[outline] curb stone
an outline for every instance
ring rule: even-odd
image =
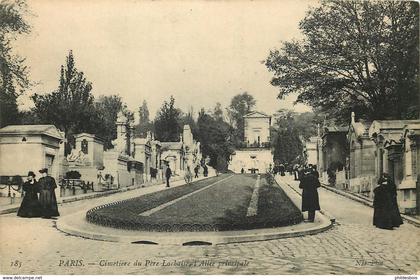
[[[85,215],[85,211],[81,211],[74,214],[61,218],[56,221],[56,228],[62,232],[73,236],[102,241],[129,243],[141,242],[145,242],[163,245],[184,245],[190,242],[200,242],[209,245],[262,241],[285,238],[298,237],[306,235],[313,235],[330,229],[333,225],[330,220],[323,216],[320,216],[321,224],[299,224],[304,229],[296,229],[296,225],[284,227],[237,231],[199,232],[183,232],[177,233],[133,231],[113,229],[111,234],[105,232],[108,228],[89,223],[84,219]],[[83,229],[83,225],[88,225],[89,229]]]

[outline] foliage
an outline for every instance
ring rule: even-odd
[[[201,144],[201,151],[203,155],[203,158],[210,157],[210,161],[209,165],[215,168],[220,171],[224,171],[227,169],[227,165],[229,158],[233,151],[234,146],[231,140],[231,136],[234,132],[231,126],[227,123],[218,121],[211,116],[210,114],[206,113],[204,109],[202,109],[199,114],[197,122],[198,132],[198,139]]]
[[[212,115],[213,117],[216,121],[221,122],[225,120],[222,106],[220,102],[217,102],[213,110],[213,114]]]
[[[53,124],[64,132],[69,142],[73,142],[72,135],[83,132],[95,133],[97,115],[94,104],[94,98],[91,93],[92,87],[91,83],[86,80],[83,73],[76,69],[72,50],[66,58],[66,66],[61,65],[61,71],[59,85],[58,89],[51,93],[43,95],[35,94],[32,96],[35,106],[34,110],[40,121],[44,123]],[[66,152],[69,152],[69,146],[66,146]]]
[[[239,141],[243,141],[244,137],[244,121],[243,117],[252,111],[256,104],[254,97],[246,92],[236,95],[232,99],[228,109],[228,115],[230,120],[230,124],[236,129],[236,137]]]
[[[323,114],[319,114],[318,112],[305,112],[303,113],[295,114],[293,117],[293,125],[297,132],[298,131],[300,136],[305,140],[307,140],[311,137],[317,135],[318,131],[318,125],[322,128],[322,124],[325,117]]]
[[[139,108],[139,124],[136,126],[135,131],[136,136],[144,137],[146,136],[148,131],[153,131],[153,124],[150,120],[149,115],[149,111],[148,106],[146,100],[145,101],[144,99],[142,104]]]
[[[19,121],[19,115],[17,103],[17,97],[22,94],[24,90],[30,86],[28,75],[28,69],[24,64],[24,59],[13,52],[12,43],[17,39],[17,35],[28,33],[30,32],[30,27],[26,21],[25,17],[28,13],[27,5],[24,0],[17,0],[13,1],[1,0],[0,3],[0,128],[10,124],[17,124]]]
[[[310,9],[299,25],[304,36],[304,40],[284,42],[280,49],[271,51],[265,63],[269,70],[275,74],[271,84],[279,87],[279,99],[291,93],[299,93],[297,101],[319,108],[330,118],[334,118],[343,123],[347,123],[351,110],[363,118],[372,120],[390,118],[399,119],[418,118],[418,98],[419,86],[418,79],[419,57],[418,49],[419,43],[419,5],[413,1],[356,1],[326,0],[318,7]]]
[[[171,96],[169,102],[165,100],[162,106],[158,112],[154,122],[154,128],[156,139],[163,142],[179,141],[179,136],[182,131],[181,124],[182,111],[175,107],[175,100],[173,96]]]
[[[196,139],[198,134],[198,130],[197,123],[194,119],[194,113],[193,108],[190,108],[189,112],[182,117],[181,120],[181,127],[183,128],[184,125],[189,125],[190,128],[194,138]]]
[[[40,124],[40,121],[33,109],[28,109],[30,110],[23,110],[19,112],[19,117],[21,125],[22,124]]]
[[[104,139],[104,145],[105,149],[109,149],[113,147],[112,140],[116,139],[117,135],[117,130],[116,126],[117,116],[121,110],[129,121],[133,121],[134,119],[133,113],[128,110],[127,106],[119,95],[115,95],[107,96],[101,95],[95,102],[95,108],[97,117],[96,120],[97,124],[95,128],[96,135]]]
[[[309,130],[308,126],[305,129],[299,128],[298,115],[290,111],[289,111],[284,115],[277,119],[275,125],[271,128],[272,141],[272,145],[274,149],[273,156],[274,162],[281,163],[286,164],[284,163],[292,164],[297,163],[301,158],[303,147],[301,138],[305,132],[305,130]]]

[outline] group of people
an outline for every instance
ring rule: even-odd
[[[24,196],[19,209],[17,213],[18,216],[31,218],[32,217],[40,217],[48,219],[59,216],[57,201],[55,193],[55,189],[58,188],[54,178],[48,175],[48,168],[44,168],[38,171],[41,175],[41,177],[37,182],[35,173],[32,171],[28,171],[28,178],[26,182],[24,182],[23,187]]]
[[[170,179],[172,176],[172,171],[168,164],[165,172],[166,182],[166,187],[170,188]],[[192,172],[191,171],[190,166],[187,166],[187,170],[186,170],[184,178],[186,182],[187,183],[188,183],[192,182],[193,178]],[[194,178],[198,178],[200,176],[198,176],[200,168],[200,165],[198,165],[194,168],[194,172],[195,174]],[[206,177],[208,176],[208,168],[206,164],[204,164],[203,167],[203,176]]]
[[[373,206],[374,206],[373,225],[379,228],[391,230],[396,227],[399,227],[403,222],[399,210],[397,199],[396,185],[387,173],[383,173],[379,179],[376,187],[373,192],[374,192]],[[295,175],[300,182],[299,186],[302,190],[302,212],[308,211],[308,222],[314,222],[315,214],[316,210],[320,210],[319,197],[317,189],[320,187],[319,174],[315,165],[309,165],[301,169]]]

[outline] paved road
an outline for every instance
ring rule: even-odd
[[[372,209],[326,190],[320,190],[321,206],[336,217],[338,224],[332,229],[316,235],[268,241],[212,246],[174,246],[127,244],[97,241],[69,236],[56,230],[53,221],[40,219],[20,219],[11,214],[0,216],[0,234],[2,238],[0,248],[0,273],[7,274],[168,274],[205,274],[209,273],[238,274],[409,274],[420,270],[420,229],[406,223],[396,230],[390,231],[377,229],[371,225]],[[81,201],[61,206],[61,215],[66,215],[84,207],[111,200],[124,198],[137,193],[133,191],[90,201]],[[73,266],[82,264],[73,260],[83,260],[83,266]],[[284,179],[293,185],[289,177]],[[134,264],[137,260],[142,266]]]

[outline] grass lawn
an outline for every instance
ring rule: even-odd
[[[170,206],[163,209],[155,213],[149,217],[150,221],[154,221],[158,223],[172,223],[176,220],[178,224],[182,225],[186,224],[191,225],[203,225],[208,228],[213,227],[213,231],[219,229],[226,223],[226,217],[231,217],[236,216],[241,217],[246,215],[247,210],[256,181],[256,176],[246,175],[248,176],[235,176],[223,182]]]
[[[205,187],[210,184],[229,176],[228,174],[223,174],[219,176],[206,179],[200,181],[174,188],[169,188],[161,191],[122,201],[117,202],[114,204],[97,207],[92,209],[87,212],[86,217],[88,221],[96,224],[118,228],[133,229],[145,229],[141,224],[144,221],[140,220],[139,214],[146,211],[190,193]]]
[[[166,190],[136,198],[101,208],[89,210],[86,218],[91,222],[101,225],[134,230],[165,231],[215,231],[262,228],[288,225],[301,222],[303,218],[301,213],[275,182],[271,187],[265,179],[265,175],[261,175],[257,216],[246,217],[257,175],[237,175],[211,187],[166,207],[148,216],[140,216],[139,214],[211,184],[230,175],[225,173],[217,178],[210,178],[193,184]]]

